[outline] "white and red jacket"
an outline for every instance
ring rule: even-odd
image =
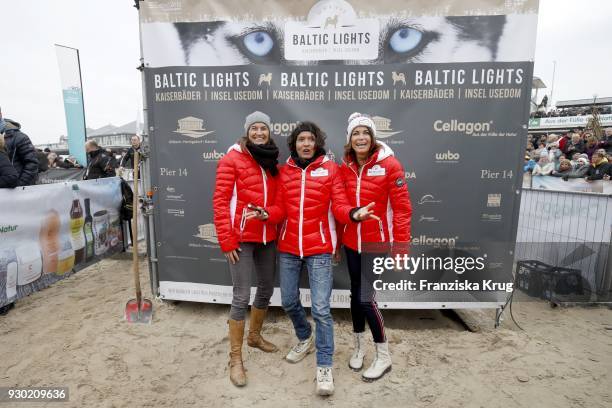
[[[348,197],[351,207],[363,207],[374,201],[374,214],[381,218],[380,222],[374,219],[368,219],[358,223],[351,222],[345,226],[342,243],[353,250],[361,252],[363,243],[394,243],[394,248],[403,247],[402,251],[406,251],[411,237],[411,222],[412,208],[406,183],[404,170],[400,162],[395,158],[392,150],[385,144],[377,141],[379,148],[361,168],[349,157],[344,158],[340,170],[344,180]]]
[[[238,248],[240,242],[256,242],[265,244],[276,240],[276,226],[269,221],[265,222],[255,219],[246,220],[245,216],[248,210],[247,205],[250,203],[264,208],[274,201],[277,185],[277,177],[273,177],[257,163],[248,150],[244,151],[238,143],[228,148],[228,153],[220,160],[217,167],[215,188],[213,197],[214,223],[220,246],[224,253]]]
[[[318,157],[304,169],[296,165],[291,157],[287,160],[287,164],[281,167],[278,189],[274,205],[266,208],[269,214],[269,221],[275,223],[282,223],[277,244],[278,251],[294,254],[301,257],[334,252],[337,242],[334,217],[341,223],[350,224],[349,212],[352,208],[349,204],[341,175],[337,164],[326,155]]]

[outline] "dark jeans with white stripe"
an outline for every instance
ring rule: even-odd
[[[375,343],[382,343],[386,341],[384,329],[384,321],[375,300],[375,291],[372,285],[374,276],[371,268],[362,268],[362,265],[371,265],[374,256],[363,253],[361,254],[347,247],[345,247],[351,284],[351,311],[354,333],[360,333],[365,331],[365,324],[367,320],[369,326]]]

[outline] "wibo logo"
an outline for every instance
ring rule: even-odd
[[[7,233],[17,231],[15,230],[19,227],[16,225],[10,225],[6,226],[0,226],[0,233]]]
[[[460,154],[458,153],[454,153],[449,150],[446,152],[440,153],[436,153],[435,156],[436,162],[458,162],[460,158]]]

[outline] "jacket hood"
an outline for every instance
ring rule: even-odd
[[[229,153],[233,150],[238,151],[236,152],[242,153],[242,149],[240,145],[241,144],[236,143],[234,144],[228,148],[227,153]]]
[[[394,152],[393,151],[386,143],[380,141],[376,141],[379,146],[378,155],[376,162],[379,162],[390,156],[394,156]]]
[[[20,123],[17,122],[10,119],[5,118],[6,126],[6,127],[5,131],[16,130],[20,130],[21,126]]]

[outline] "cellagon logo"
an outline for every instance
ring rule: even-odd
[[[452,163],[456,163],[458,162],[460,158],[460,154],[458,153],[454,153],[449,150],[446,152],[440,153],[436,153],[435,156],[436,162],[441,163],[441,162]]]
[[[278,135],[284,137],[288,137],[291,133],[297,126],[299,122],[281,122],[277,123],[271,123],[272,131],[273,135]]]
[[[216,150],[211,151],[213,152],[203,152],[202,155],[204,161],[217,161],[221,159],[221,158],[226,154],[221,152],[221,153],[216,151]]]
[[[285,56],[287,60],[301,61],[324,60],[373,60],[378,58],[379,34],[379,19],[359,19],[353,8],[346,0],[321,0],[312,7],[305,22],[299,21],[286,21],[284,33]]]
[[[0,233],[8,233],[16,231],[18,227],[17,225],[2,225],[4,226],[0,226]]]
[[[420,236],[412,238],[411,243],[415,245],[423,245],[439,247],[451,247],[451,248],[456,246],[456,242],[459,238],[458,236],[452,237],[429,237],[424,235],[420,235]]]
[[[453,118],[452,120],[446,122],[442,120],[436,120],[433,124],[433,128],[435,132],[440,132],[463,133],[467,135],[471,135],[475,133],[486,132],[491,131],[491,126],[493,123],[493,121],[485,122],[462,122]]]

